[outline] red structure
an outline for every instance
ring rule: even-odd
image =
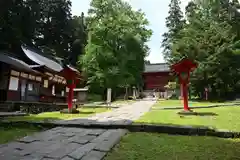
[[[197,69],[197,64],[192,61],[188,59],[184,59],[171,66],[171,69],[178,75],[181,85],[181,92],[183,97],[184,105],[184,109],[185,111],[189,111],[188,102],[188,89],[187,87],[189,82],[190,72],[192,72],[196,67]]]
[[[171,78],[170,73],[171,72],[169,66],[165,63],[160,63],[156,64],[151,64],[145,65],[145,70],[143,74],[144,84],[144,90],[157,90],[161,92],[163,92],[165,91],[165,87],[168,83]]]
[[[73,111],[72,110],[72,109],[73,103],[72,105],[74,94],[74,88],[76,88],[76,85],[79,83],[80,79],[80,72],[74,68],[70,67],[72,66],[67,65],[62,71],[63,76],[66,78],[67,82],[67,86],[69,89],[67,101],[68,105],[69,112]]]

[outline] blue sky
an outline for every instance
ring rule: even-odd
[[[170,0],[124,0],[127,1],[131,4],[134,9],[142,9],[143,12],[145,12],[146,16],[150,23],[149,29],[150,27],[153,31],[153,34],[148,44],[150,48],[151,49],[150,54],[147,58],[147,60],[150,60],[152,64],[153,63],[157,63],[164,62],[164,60],[162,54],[162,49],[160,48],[161,44],[162,36],[161,36],[167,29],[165,25],[165,19],[168,15],[168,10],[169,10],[168,6],[170,2]],[[72,2],[72,14],[75,15],[81,15],[81,12],[84,12],[86,15],[89,8],[90,2],[92,0],[71,0]],[[183,11],[185,7],[190,0],[181,0],[181,7]]]

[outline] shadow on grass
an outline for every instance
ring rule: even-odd
[[[198,109],[211,108],[226,107],[230,107],[240,105],[240,103],[238,104],[230,104],[222,105],[224,104],[220,105],[222,104],[216,105],[202,106],[188,107],[191,109]],[[151,109],[152,110],[176,110],[183,109],[183,107],[165,107],[159,108],[161,107],[157,108],[156,107]]]
[[[86,105],[83,105],[85,106],[80,106],[76,107],[79,109],[83,108],[87,109],[88,108],[94,109],[93,108],[99,109],[97,108],[106,108],[106,106],[102,105],[104,106],[96,106],[88,105],[90,106]]]
[[[62,120],[61,118],[53,117],[34,117],[28,116],[24,116],[22,117],[17,117],[9,118],[5,118],[1,119],[1,120],[14,121],[12,122],[21,121],[32,121],[36,122],[34,121],[39,122],[37,121],[49,122],[53,121]],[[1,124],[1,121],[0,122]]]
[[[95,109],[108,108],[114,108],[115,109],[120,107],[118,106],[110,106],[112,105],[108,106],[109,105],[105,104],[101,106],[89,106],[85,105],[87,106],[81,106],[77,108],[79,109],[83,108],[84,109],[91,108],[89,109],[97,108]]]
[[[90,111],[88,112],[87,110],[86,112],[79,111],[79,113],[76,114],[93,114],[97,112],[92,112],[92,111]],[[62,114],[68,114],[68,115],[72,115],[70,113],[62,113]],[[77,115],[75,114],[75,115]]]
[[[52,121],[48,119],[44,119],[43,121],[39,121],[39,119],[34,121],[4,121],[0,122],[1,123],[5,125],[10,125],[15,123],[20,124],[26,124],[41,125],[44,127],[59,127],[57,126],[66,127],[84,128],[95,129],[126,129],[130,131],[131,132],[140,132],[159,133],[163,133],[177,135],[191,135],[208,136],[212,136],[226,138],[239,138],[240,136],[240,132],[234,132],[226,130],[221,130],[214,128],[209,128],[212,126],[189,125],[164,124],[162,123],[140,123],[142,122],[132,124],[132,121],[128,119],[118,120],[112,121],[110,120],[102,121],[87,119],[82,118],[84,119],[71,120],[63,121]]]
[[[219,115],[213,112],[189,112],[187,113],[181,112],[176,113],[182,116],[217,116]]]

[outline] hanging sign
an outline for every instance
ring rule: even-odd
[[[65,78],[57,75],[54,75],[48,72],[45,72],[45,74],[49,76],[48,80],[53,81],[57,83],[66,84],[65,81],[67,80]]]
[[[20,74],[21,73],[13,70],[11,70],[11,75],[16,76],[18,77]]]
[[[29,74],[22,72],[18,72],[14,70],[11,70],[11,75],[14,76],[19,77],[20,75],[20,77],[35,81],[41,82],[42,81],[42,77]]]

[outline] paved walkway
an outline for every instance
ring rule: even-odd
[[[118,129],[89,129],[77,128],[57,127],[43,132],[37,133],[34,135],[25,137],[17,141],[9,143],[4,145],[0,145],[0,160],[101,160],[113,146],[119,142],[122,136],[126,134],[128,130]],[[140,101],[131,105],[127,105],[123,107],[116,109],[112,110],[111,112],[101,113],[86,119],[80,119],[65,121],[65,123],[80,123],[85,120],[86,121],[108,123],[109,120],[112,123],[120,122],[123,123],[132,123],[132,121],[137,119],[146,112],[150,110],[151,106],[156,102],[154,101]]]
[[[62,123],[73,124],[109,124],[107,125],[116,124],[130,124],[135,120],[136,120],[140,117],[145,113],[149,111],[151,107],[155,102],[156,101],[152,101],[148,100],[150,101],[139,101],[135,103],[127,105],[124,106],[113,110],[109,112],[99,113],[91,117],[85,118],[76,119],[64,121],[58,121]]]
[[[26,113],[14,112],[0,112],[0,118],[6,117],[10,117],[11,115],[11,117],[16,116],[26,116],[27,114]]]

